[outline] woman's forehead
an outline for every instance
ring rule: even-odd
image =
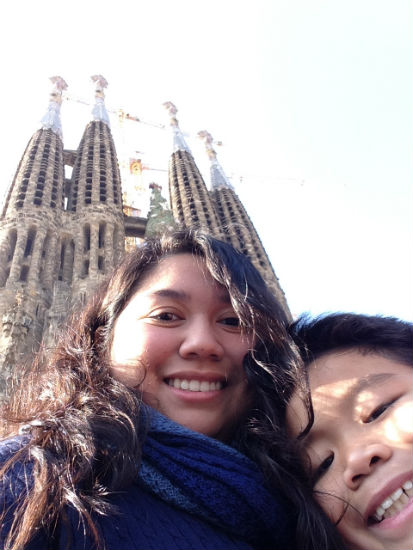
[[[227,289],[213,278],[208,269],[205,261],[203,257],[187,253],[179,253],[162,257],[157,264],[152,267],[142,278],[134,294],[145,293],[151,291],[155,292],[173,288],[177,292],[184,294],[204,288],[213,288],[214,292],[224,301],[229,301],[229,294]]]

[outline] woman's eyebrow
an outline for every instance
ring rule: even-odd
[[[173,288],[161,288],[157,290],[152,290],[149,294],[152,296],[157,296],[161,298],[170,298],[174,300],[181,300],[188,303],[191,299],[191,295],[183,290],[176,290]],[[221,291],[219,290],[217,293],[217,299],[224,304],[231,304],[231,300],[228,293],[225,290]]]
[[[183,290],[179,290],[166,288],[164,289],[160,289],[151,291],[149,295],[165,298],[169,298],[184,301],[190,301],[191,297],[189,293],[188,293]],[[224,304],[231,304],[230,297],[226,291],[217,291],[217,299]]]
[[[189,294],[184,291],[172,289],[164,288],[166,289],[162,289],[151,291],[150,293],[151,295],[160,297],[169,298],[186,301],[188,301],[190,298]]]

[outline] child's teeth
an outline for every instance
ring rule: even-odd
[[[375,512],[375,519],[380,522],[382,520],[393,516],[403,509],[413,495],[413,484],[410,480],[405,482],[402,486],[397,489],[378,506]]]
[[[390,495],[390,498],[394,501],[396,501],[402,495],[403,491],[401,488],[400,488],[395,491],[395,492]]]
[[[380,517],[384,515],[385,511],[385,509],[383,507],[379,506],[376,510],[376,516]]]

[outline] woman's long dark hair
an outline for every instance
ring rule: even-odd
[[[235,440],[240,450],[258,463],[270,485],[287,496],[296,505],[302,540],[298,539],[297,548],[331,549],[340,548],[317,506],[307,499],[306,487],[301,485],[298,461],[288,449],[280,424],[279,407],[298,367],[298,355],[286,331],[287,321],[286,315],[248,259],[230,246],[196,230],[186,230],[143,242],[142,246],[128,256],[100,288],[82,311],[74,313],[62,332],[54,349],[47,353],[40,353],[4,409],[5,435],[29,432],[26,443],[4,466],[0,472],[3,476],[17,462],[28,461],[32,466],[34,484],[18,505],[6,543],[8,550],[22,550],[40,527],[52,534],[58,522],[64,518],[67,507],[74,508],[99,545],[99,534],[93,520],[94,514],[106,514],[112,510],[106,497],[111,493],[127,487],[138,474],[144,431],[140,421],[141,396],[112,377],[110,373],[110,349],[115,321],[139,287],[140,282],[163,257],[181,253],[189,253],[202,258],[211,276],[227,289],[233,306],[241,321],[241,329],[255,336],[256,348],[245,362],[246,373],[255,395],[254,406],[237,430]]]

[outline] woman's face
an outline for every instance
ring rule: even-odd
[[[413,375],[411,367],[376,354],[362,354],[355,350],[330,353],[318,359],[308,367],[315,418],[314,425],[304,442],[310,459],[315,483],[316,498],[338,528],[351,549],[374,550],[411,550],[413,546],[413,391]],[[287,410],[287,421],[292,434],[296,436],[305,427],[307,415],[299,396],[295,394]]]
[[[111,352],[113,376],[130,387],[141,387],[145,401],[171,419],[195,431],[223,440],[227,439],[235,425],[251,403],[250,390],[247,384],[242,365],[243,359],[252,344],[251,338],[241,335],[238,318],[231,305],[228,292],[214,281],[206,269],[202,259],[183,253],[164,258],[143,280],[137,291],[116,321]]]

